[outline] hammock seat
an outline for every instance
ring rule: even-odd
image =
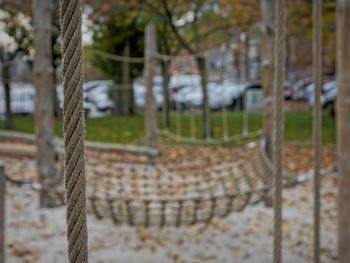
[[[168,165],[164,163],[155,165],[141,164],[115,163],[102,168],[98,166],[87,174],[87,188],[88,210],[99,218],[111,218],[115,224],[125,224],[143,226],[174,226],[189,225],[201,222],[208,222],[216,217],[223,217],[235,211],[241,211],[249,204],[256,203],[265,199],[269,198],[272,182],[272,164],[262,149],[257,146],[253,148],[245,150],[247,156],[243,159],[224,163],[203,169],[199,172],[198,165],[194,164],[190,169],[172,169],[173,162]]]

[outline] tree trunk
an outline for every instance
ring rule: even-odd
[[[144,110],[145,114],[145,124],[146,142],[147,146],[156,147],[157,143],[156,132],[157,119],[156,112],[156,105],[153,93],[153,81],[155,73],[155,60],[153,56],[156,50],[156,44],[157,42],[156,37],[156,33],[155,28],[153,24],[147,24],[145,32],[145,64],[144,75],[146,87],[145,108]]]
[[[55,175],[54,159],[53,134],[53,75],[51,42],[52,40],[51,36],[52,14],[50,7],[51,1],[47,0],[33,0],[33,7],[34,39],[35,58],[34,56],[34,83],[36,88],[35,121],[36,131],[37,157],[37,167],[40,181],[45,187]],[[42,191],[39,199],[42,207],[49,206],[50,202]]]
[[[9,62],[5,62],[3,65],[2,72],[2,77],[4,85],[5,95],[5,119],[4,128],[7,129],[12,129],[13,127],[13,121],[11,107],[11,96],[10,77],[10,71],[9,73],[10,68],[10,64]]]
[[[62,112],[60,108],[60,105],[57,92],[57,87],[56,89],[57,84],[57,80],[55,66],[53,60],[52,61],[52,68],[53,70],[52,75],[54,87],[53,90],[53,108],[54,116],[57,117],[62,117]]]
[[[350,52],[350,0],[337,0],[337,11],[336,15],[337,21],[337,71],[338,85],[337,108],[337,140],[338,162],[339,181],[338,185],[339,189],[338,196],[338,253],[338,263],[346,263],[350,262],[350,136],[349,138],[350,130]]]
[[[130,92],[132,89],[130,78],[130,63],[126,62],[123,62],[122,69],[122,114],[127,116],[130,112]],[[130,48],[129,41],[127,41],[123,51],[123,55],[126,57],[130,57]]]
[[[272,102],[273,84],[273,67],[274,63],[273,59],[274,47],[274,22],[275,18],[274,11],[275,1],[271,0],[261,0],[261,9],[263,25],[264,25],[263,34],[261,42],[262,71],[263,99],[263,131],[265,142],[265,149],[269,157],[272,158],[272,130],[273,106]]]
[[[170,78],[168,70],[169,64],[169,62],[167,61],[163,61],[162,65],[163,69],[162,71],[163,75],[163,105],[162,112],[163,126],[165,129],[169,129],[170,127],[170,111],[169,92],[169,80]]]
[[[204,57],[197,57],[197,62],[201,77],[201,81],[203,97],[202,108],[203,126],[204,138],[207,139],[211,139],[212,137],[212,128],[210,114],[209,102],[207,86],[207,81],[208,83],[207,76],[206,61]]]

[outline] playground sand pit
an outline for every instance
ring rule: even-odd
[[[107,220],[98,220],[92,215],[88,215],[89,249],[89,262],[220,262],[272,262],[273,222],[273,208],[260,204],[249,206],[241,212],[234,213],[223,219],[217,219],[208,224],[200,224],[193,226],[177,228],[155,228],[147,229],[138,227],[118,226]],[[65,208],[40,209],[38,205],[38,193],[34,191],[7,184],[6,203],[7,207],[6,216],[6,262],[67,262],[67,250],[65,216]],[[284,262],[310,262],[312,258],[313,220],[313,188],[311,181],[286,189],[283,193],[283,256]],[[322,262],[336,262],[336,231],[337,227],[336,202],[337,179],[335,173],[322,177],[322,193],[321,256]],[[19,158],[0,156],[5,161],[7,176],[37,180],[34,160],[29,158]],[[292,147],[286,149],[286,160],[285,171],[290,172],[305,172],[311,169],[312,157],[310,149]],[[324,153],[323,166],[334,166],[334,153],[331,149]],[[92,154],[87,157],[87,170],[96,156]],[[178,149],[174,156],[186,155],[184,151]]]

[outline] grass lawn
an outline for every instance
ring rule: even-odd
[[[143,115],[138,115],[133,117],[113,116],[94,118],[88,118],[86,121],[86,137],[88,140],[105,142],[124,143],[142,144],[144,133]],[[291,111],[285,113],[285,140],[288,142],[311,143],[312,133],[312,113],[307,111]],[[324,113],[322,122],[323,126],[322,132],[324,144],[335,144],[335,119],[331,117],[328,113]],[[229,136],[237,135],[242,133],[243,119],[243,114],[240,112],[227,112],[228,128]],[[181,135],[190,137],[191,133],[191,118],[189,113],[182,113],[179,119],[175,114],[171,115],[171,131],[176,133],[176,122],[180,119],[181,125]],[[34,118],[31,116],[17,116],[14,120],[14,130],[27,133],[34,133]],[[212,116],[213,130],[214,138],[222,138],[223,134],[223,128],[221,112],[214,112]],[[250,113],[248,117],[248,123],[249,131],[254,131],[262,128],[262,119],[261,114],[254,114]],[[201,118],[200,113],[195,113],[194,118],[196,125],[196,137],[200,139],[202,135]],[[62,137],[62,122],[59,118],[54,121],[54,129],[57,136]],[[159,114],[158,123],[158,127],[162,127],[161,118]],[[3,129],[4,122],[0,120],[0,129]]]

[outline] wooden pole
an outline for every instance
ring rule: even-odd
[[[4,164],[1,160],[0,163],[0,263],[4,263],[5,261],[5,204],[6,188],[5,173],[4,168]]]
[[[37,167],[40,181],[43,185],[55,176],[54,157],[54,148],[52,144],[53,138],[53,91],[54,87],[53,78],[52,55],[52,14],[51,7],[52,1],[48,0],[33,0],[33,7],[34,39],[35,58],[34,56],[34,82],[36,90],[35,116],[37,155]],[[40,204],[42,207],[49,206],[49,201],[42,191],[40,195]]]
[[[337,11],[336,15],[337,23],[337,73],[338,85],[337,108],[337,141],[338,163],[339,180],[338,187],[338,252],[338,263],[346,263],[350,262],[350,135],[350,64],[350,0],[337,0]]]
[[[122,114],[125,115],[129,115],[132,110],[132,104],[131,106],[132,100],[130,99],[131,97],[131,93],[130,95],[132,88],[130,78],[130,63],[126,61],[124,61],[122,65],[122,85],[123,83],[122,90],[122,106],[121,104],[122,110]],[[123,51],[123,55],[126,57],[130,57],[130,46],[129,41],[127,41],[124,47]]]
[[[156,65],[155,64],[154,54],[156,51],[156,30],[153,24],[147,24],[145,31],[145,66],[144,75],[146,86],[145,111],[145,122],[146,142],[147,146],[152,147],[156,147],[157,142],[156,129],[157,122],[156,109],[156,105],[153,93],[153,81],[155,74],[155,69]]]
[[[275,10],[274,0],[261,0],[260,4],[262,17],[263,27],[263,31],[261,45],[262,70],[261,73],[262,77],[263,95],[263,135],[265,142],[265,149],[268,156],[272,159],[272,138],[273,134],[272,131],[273,105],[272,101],[273,83],[273,70],[274,60],[273,62],[274,37],[275,25],[274,27],[275,19],[275,15],[274,8]]]
[[[313,121],[314,163],[314,263],[320,263],[320,177],[321,155],[321,101],[320,103],[322,84],[322,37],[321,33],[322,23],[322,0],[314,0],[313,3],[313,78],[315,90],[314,95]]]

